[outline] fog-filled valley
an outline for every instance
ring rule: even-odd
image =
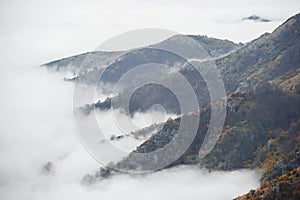
[[[135,0],[117,1],[42,1],[32,0],[26,1],[0,1],[0,47],[0,199],[6,200],[101,199],[105,200],[128,199],[205,199],[214,200],[233,199],[243,195],[243,200],[264,196],[291,199],[299,197],[300,151],[300,72],[299,68],[300,56],[300,4],[295,0],[288,4],[281,1],[268,1],[239,2],[232,0],[223,2],[191,1],[184,2],[166,0],[143,4]],[[150,160],[154,167],[142,163]],[[163,152],[160,158],[152,152]],[[174,141],[175,146],[167,147]]]
[[[43,69],[28,67],[26,71],[15,68],[13,73],[7,73],[6,84],[1,86],[6,92],[1,101],[1,120],[7,122],[1,125],[1,178],[0,191],[2,199],[54,199],[58,198],[73,199],[80,199],[84,198],[93,199],[103,198],[108,199],[120,199],[129,194],[132,199],[138,199],[142,197],[146,199],[163,199],[167,198],[180,199],[186,196],[187,191],[192,200],[200,197],[207,199],[232,198],[258,186],[259,174],[255,171],[214,172],[210,173],[206,170],[202,170],[196,167],[184,166],[146,175],[119,175],[92,186],[85,186],[80,183],[83,176],[98,169],[101,165],[90,156],[81,144],[74,126],[72,104],[73,84],[62,80],[62,74],[53,73]],[[140,125],[148,125],[146,116],[143,121],[139,116]],[[113,132],[115,128],[113,124],[105,128]],[[109,121],[104,113],[100,117]],[[49,161],[51,165],[44,169]],[[188,191],[182,189],[188,186]]]

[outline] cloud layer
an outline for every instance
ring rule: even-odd
[[[259,185],[257,173],[252,171],[218,172],[211,173],[188,166],[166,170],[143,177],[136,177],[125,175],[115,177],[97,184],[91,188],[83,187],[78,183],[85,174],[94,172],[100,165],[86,152],[77,136],[73,119],[72,104],[73,84],[62,81],[63,75],[51,73],[32,66],[44,63],[52,59],[92,50],[108,38],[121,32],[139,28],[152,27],[168,29],[183,33],[204,34],[217,37],[231,39],[235,41],[248,41],[267,31],[271,31],[288,17],[299,11],[299,1],[293,0],[288,4],[281,1],[272,1],[262,2],[257,0],[245,2],[231,0],[220,3],[207,3],[203,1],[155,1],[148,5],[135,0],[125,1],[67,1],[35,1],[6,0],[0,2],[0,58],[1,62],[0,71],[0,110],[0,199],[16,200],[21,199],[119,199],[123,198],[140,199],[164,199],[168,198],[179,199],[229,199],[246,192]],[[242,18],[254,14],[276,21],[266,23],[242,22]],[[47,162],[51,162],[53,166],[53,173],[44,174],[42,168]]]
[[[48,72],[42,69],[34,68],[29,68],[22,70],[16,65],[11,65],[10,70],[6,70],[2,80],[5,84],[1,84],[2,97],[0,105],[1,111],[0,118],[1,122],[0,131],[0,198],[13,200],[22,199],[87,199],[121,199],[125,197],[133,199],[164,199],[168,198],[177,199],[187,198],[192,199],[227,199],[246,192],[250,189],[258,186],[258,175],[253,171],[218,172],[210,173],[194,167],[185,166],[167,170],[145,176],[119,175],[90,187],[80,186],[80,181],[85,174],[94,172],[101,166],[83,148],[76,133],[73,119],[72,106],[73,84],[62,81],[63,75]],[[146,114],[139,114],[134,123],[145,126],[148,122]],[[106,120],[106,128],[109,132],[116,129],[107,118],[104,113],[98,113],[100,118]],[[49,173],[44,174],[42,168],[47,162],[51,162],[54,170]]]

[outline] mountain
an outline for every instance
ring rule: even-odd
[[[118,56],[123,52],[111,52],[97,51],[93,51],[95,52],[90,52],[77,55],[57,60],[41,65],[50,69],[54,69],[59,71],[61,70],[65,70],[76,71],[83,64],[88,67],[86,70],[91,69],[95,68],[93,67],[98,67],[102,65],[106,65],[116,59],[116,56]]]
[[[182,55],[186,58],[200,58],[204,58],[208,56],[210,58],[216,58],[221,57],[230,53],[238,49],[244,45],[241,43],[238,44],[228,40],[223,40],[209,37],[200,35],[176,35],[171,37],[166,40],[154,45],[149,46],[152,47],[167,50],[173,52],[175,51],[178,55]],[[206,51],[203,54],[203,48]]]
[[[168,167],[180,164],[194,164],[199,163],[204,167],[209,169],[230,170],[245,168],[265,168],[261,181],[269,180],[300,165],[299,147],[300,113],[300,109],[299,105],[300,99],[299,94],[286,94],[281,90],[268,84],[259,86],[252,90],[245,93],[234,93],[228,96],[227,105],[227,114],[223,131],[221,133],[216,145],[210,153],[203,159],[199,160],[199,151],[205,137],[210,119],[211,110],[209,106],[203,108],[201,113],[198,131],[196,136],[192,144],[180,158]],[[170,142],[175,135],[180,124],[181,118],[173,120],[169,120],[160,131],[147,140],[134,151],[136,152],[151,152],[157,150]],[[125,168],[131,169],[134,165],[128,163],[126,157],[119,165]]]
[[[67,70],[74,75],[71,80],[92,84],[97,84],[98,78],[100,77],[95,76],[104,72],[103,79],[100,81],[107,82],[114,82],[119,79],[120,76],[135,66],[147,63],[151,60],[151,62],[155,62],[169,66],[174,67],[175,62],[179,60],[179,56],[191,55],[195,58],[201,58],[210,57],[217,58],[226,55],[242,46],[243,44],[237,44],[231,41],[212,38],[205,36],[187,35],[189,36],[181,35],[176,35],[159,43],[146,47],[120,52],[108,52],[98,51],[86,53],[58,60],[43,64],[42,66],[50,69],[63,70]],[[189,49],[189,55],[184,53]],[[190,54],[190,52],[197,52],[194,54]],[[187,59],[190,57],[184,57]],[[179,65],[184,63],[181,63],[176,65]]]
[[[169,167],[181,164],[197,164],[212,170],[230,170],[246,168],[255,169],[259,168],[262,172],[261,183],[270,181],[300,166],[300,49],[300,13],[289,19],[274,31],[263,35],[224,57],[216,58],[215,62],[221,73],[227,91],[227,113],[224,127],[215,146],[209,154],[201,160],[199,156],[199,151],[206,134],[211,115],[211,107],[215,105],[208,103],[208,95],[198,87],[194,87],[195,91],[205,96],[200,113],[199,127],[195,138],[192,144],[180,158],[168,166]],[[185,118],[192,118],[194,114],[187,114],[182,117],[166,122],[163,128],[134,150],[134,152],[151,152],[157,150],[171,141],[175,137],[181,120]],[[182,68],[178,70],[186,77],[193,86],[204,84],[195,73],[195,68]],[[129,170],[141,167],[132,163],[130,156],[115,164]],[[101,173],[110,174],[115,173],[108,169],[101,169],[102,172],[91,175],[85,177],[84,181],[91,181],[101,179]]]
[[[228,170],[244,168],[255,168],[257,167],[266,169],[262,178],[263,181],[268,180],[295,168],[300,165],[299,149],[300,111],[300,102],[299,95],[300,81],[299,77],[300,57],[300,15],[298,14],[288,20],[271,34],[265,34],[259,38],[249,43],[240,49],[225,57],[216,60],[216,64],[221,71],[226,88],[226,90],[229,94],[227,102],[227,113],[224,129],[215,147],[209,155],[203,160],[201,160],[203,166],[212,169],[223,169]],[[201,120],[196,139],[200,138],[199,141],[193,143],[193,144],[183,157],[178,160],[176,164],[195,163],[203,136],[202,135],[206,133],[205,126],[209,119],[209,115],[205,111],[201,113]],[[145,148],[153,149],[153,144],[150,139],[140,146],[136,151],[144,151]],[[161,133],[157,133],[157,137],[161,134],[160,140],[166,140]],[[208,106],[203,110],[210,110]],[[175,125],[177,122],[169,122]],[[165,126],[171,126],[168,122]]]
[[[243,46],[238,49],[238,46],[231,43],[217,40],[210,38],[194,36],[190,36],[200,41],[203,46],[210,46],[206,49],[215,49],[221,46],[229,52],[232,52],[228,55],[226,54],[220,57],[212,57],[222,76],[226,89],[228,95],[235,91],[244,91],[255,86],[269,81],[282,82],[293,77],[297,77],[300,60],[299,19],[299,15],[295,15],[279,27],[271,34],[267,33]],[[206,84],[197,71],[189,65],[183,68],[179,68],[178,72],[182,74],[189,82],[192,85],[201,107],[207,104],[210,100]],[[180,108],[177,106],[174,107],[174,98],[164,98],[168,96],[163,90],[156,91],[156,100],[152,101],[153,98],[144,98],[145,96],[149,97],[149,85],[146,90],[141,89],[139,95],[136,99],[143,99],[142,102],[137,101],[133,101],[135,105],[144,105],[129,111],[134,112],[138,110],[145,111],[150,107],[148,106],[162,101],[166,102],[167,110],[180,115]],[[171,41],[179,41],[177,36],[157,45],[170,47],[169,42],[176,46]],[[97,109],[103,107],[99,101],[97,105],[93,104],[89,108]],[[122,97],[118,96],[117,104],[122,105]],[[119,68],[113,64],[113,69]],[[207,70],[207,67],[202,67],[201,69]],[[171,60],[169,56],[165,61]],[[180,50],[182,48],[173,48]],[[197,63],[191,63],[197,66]],[[201,64],[205,66],[206,62]],[[184,46],[180,42],[180,46]],[[229,49],[225,48],[229,45]],[[233,48],[237,48],[233,52]],[[176,61],[180,61],[179,57]],[[298,79],[294,78],[294,82]],[[118,77],[122,75],[120,73]],[[117,77],[112,75],[111,77]]]
[[[70,70],[73,74],[71,81],[77,81],[95,85],[100,73],[103,73],[102,82],[106,84],[114,84],[125,74],[136,66],[145,64],[150,61],[165,65],[169,71],[168,75],[158,76],[155,83],[145,84],[133,93],[128,112],[131,116],[135,111],[147,111],[152,104],[163,104],[168,112],[183,114],[182,117],[168,120],[158,132],[152,128],[144,129],[152,133],[148,139],[134,150],[134,152],[152,152],[161,148],[172,140],[176,135],[181,121],[192,119],[200,113],[199,125],[195,139],[185,153],[167,167],[185,164],[196,164],[211,170],[232,170],[245,168],[252,169],[260,169],[262,173],[262,188],[247,194],[245,198],[268,196],[270,200],[277,195],[299,195],[292,193],[300,187],[292,181],[297,180],[300,163],[300,40],[300,14],[297,14],[286,21],[271,33],[266,33],[254,40],[244,45],[202,36],[174,36],[160,43],[126,52],[93,52],[84,61],[84,54],[52,62],[44,65],[49,68]],[[199,156],[199,151],[206,135],[211,116],[211,110],[219,101],[211,102],[206,83],[194,67],[195,66],[204,73],[210,73],[212,61],[219,70],[226,89],[226,105],[227,113],[224,126],[212,151],[203,158]],[[166,89],[155,84],[166,80],[172,85],[176,80],[175,73],[180,73],[188,81],[197,97],[201,110],[188,110],[193,112],[180,113],[180,107],[172,94]],[[86,114],[95,109],[109,109],[113,99],[120,108],[126,96],[127,89],[135,85],[127,84],[115,97],[82,107]],[[89,183],[109,177],[117,172],[108,167],[99,169],[95,174],[87,175],[83,178],[83,183]],[[114,165],[130,170],[140,168],[139,161],[133,162],[133,153]],[[143,79],[145,75],[141,74],[137,77],[131,77],[133,81]],[[185,54],[187,51],[198,52],[194,55]],[[193,58],[202,62],[192,62]],[[124,136],[117,136],[118,141]],[[204,48],[199,48],[198,43]],[[283,175],[291,171],[291,174]],[[194,39],[191,43],[189,39]],[[191,62],[186,64],[186,60]],[[166,160],[169,155],[165,155]]]
[[[282,80],[290,78],[297,73],[297,69],[299,68],[300,58],[300,48],[299,50],[300,42],[299,38],[300,36],[300,29],[299,20],[300,16],[299,14],[292,17],[270,34],[266,33],[259,38],[249,43],[239,50],[234,52],[227,57],[217,60],[216,64],[221,71],[227,90],[231,91],[235,89],[240,89],[244,87],[251,87],[263,82],[276,79],[277,78]]]
[[[271,34],[265,34],[259,38],[249,43],[240,49],[223,58],[217,59],[216,64],[220,70],[225,84],[226,90],[229,94],[227,102],[227,114],[224,131],[213,151],[202,162],[207,168],[236,169],[250,166],[253,167],[260,167],[258,158],[255,156],[261,156],[261,148],[265,146],[268,150],[268,143],[282,140],[275,146],[280,147],[282,168],[296,168],[300,164],[299,159],[296,155],[299,150],[299,143],[296,142],[299,133],[300,105],[299,93],[300,83],[299,75],[300,69],[300,13],[288,20]],[[290,149],[284,148],[285,136],[293,141],[288,145]],[[140,146],[137,151],[146,147],[151,139]],[[206,113],[202,112],[201,120],[204,126]],[[200,135],[205,133],[205,129],[201,129],[201,123],[198,131]],[[287,159],[284,156],[291,158],[288,162],[284,163]],[[182,163],[189,162],[183,159]],[[209,111],[209,105],[205,108]],[[195,143],[199,147],[199,141]]]
[[[243,18],[242,20],[245,21],[246,20],[250,20],[256,22],[270,22],[271,20],[259,17],[260,16],[255,15],[251,15],[251,16]]]
[[[122,76],[135,67],[143,64],[154,63],[166,66],[171,71],[180,72],[187,80],[192,81],[191,85],[202,89],[194,90],[201,106],[205,105],[210,99],[206,99],[209,95],[204,81],[201,81],[201,88],[198,82],[203,78],[193,72],[194,77],[190,77],[191,71],[186,69],[192,65],[185,59],[215,59],[227,55],[243,46],[243,44],[237,44],[227,40],[223,40],[197,35],[176,35],[168,39],[157,44],[151,45],[147,47],[131,50],[124,52],[93,52],[79,55],[52,62],[42,65],[50,69],[67,70],[70,75],[65,80],[81,82],[96,85],[101,74],[100,82],[111,86],[106,88],[113,88],[113,86]],[[133,94],[131,100],[129,108],[126,112],[132,114],[137,111],[147,111],[153,104],[161,104],[165,106],[167,112],[179,114],[181,113],[179,104],[174,95],[167,89],[157,84],[145,84],[143,87]],[[121,85],[125,88],[114,98],[115,106],[124,108],[125,103],[127,99],[125,89],[127,89],[135,87],[134,83],[140,80],[146,80],[149,74],[145,74],[143,78],[141,73],[136,77],[131,77],[131,81]],[[87,114],[94,109],[109,109],[111,106],[111,99],[108,99],[103,102],[99,101],[85,106],[81,109]],[[168,77],[154,75],[158,81],[166,82],[170,84],[173,80],[174,73],[170,73]],[[101,92],[112,93],[110,89]],[[181,69],[184,65],[186,68]]]

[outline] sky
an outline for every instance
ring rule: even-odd
[[[247,42],[257,37],[265,32],[270,32],[288,18],[300,11],[300,2],[297,0],[254,0],[250,1],[230,0],[221,1],[217,0],[154,0],[150,1],[128,0],[91,0],[87,1],[81,0],[29,0],[25,1],[19,0],[2,0],[0,3],[0,41],[7,51],[13,51],[24,56],[29,57],[32,62],[37,65],[47,61],[88,51],[91,51],[103,42],[114,36],[127,31],[143,28],[157,28],[166,29],[185,34],[197,34],[206,35],[219,38],[232,40],[236,42]],[[242,18],[247,17],[254,14],[274,21],[267,23],[258,23],[247,21],[242,22]],[[34,54],[27,50],[29,48],[34,50]]]
[[[225,197],[231,198],[237,195],[242,194],[259,185],[259,178],[256,171],[242,171],[209,173],[195,168],[181,167],[164,171],[144,177],[119,176],[90,188],[82,187],[79,183],[85,173],[92,173],[99,167],[99,163],[95,161],[81,145],[75,130],[72,106],[73,84],[61,81],[64,74],[51,73],[38,67],[39,65],[55,59],[93,50],[111,37],[127,31],[143,28],[154,28],[165,29],[185,34],[198,34],[232,40],[236,42],[246,42],[254,39],[265,32],[273,30],[289,17],[297,13],[300,9],[300,0],[281,1],[277,0],[259,0],[245,1],[231,0],[221,1],[213,0],[207,1],[187,0],[183,1],[175,0],[155,0],[149,1],[127,0],[93,0],[89,1],[77,0],[1,0],[0,5],[0,58],[1,62],[0,75],[0,199],[8,200],[27,199],[100,199],[119,199],[126,195],[133,194],[132,199],[141,199],[141,195],[150,199],[157,198],[156,193],[161,195],[158,199],[169,197],[181,199],[189,193],[191,199],[219,199]],[[241,20],[243,18],[254,14],[272,20],[272,22],[262,23]],[[49,161],[54,162],[54,174],[44,175],[41,170],[42,166]],[[114,128],[107,125],[107,129]],[[214,192],[217,188],[219,193]]]

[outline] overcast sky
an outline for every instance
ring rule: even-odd
[[[239,42],[247,42],[257,37],[267,31],[271,31],[289,17],[297,13],[300,9],[300,0],[253,0],[249,1],[231,0],[212,0],[208,1],[200,0],[153,0],[149,1],[133,0],[93,0],[89,1],[79,0],[2,0],[0,3],[0,21],[1,27],[0,32],[1,52],[4,60],[8,57],[2,53],[11,51],[19,54],[31,60],[34,64],[95,49],[99,44],[113,36],[126,31],[142,28],[160,28],[167,29],[181,33],[196,34],[203,34],[219,38],[224,38]],[[267,23],[242,22],[242,18],[253,14],[275,21]],[[27,51],[29,47],[32,51]]]

